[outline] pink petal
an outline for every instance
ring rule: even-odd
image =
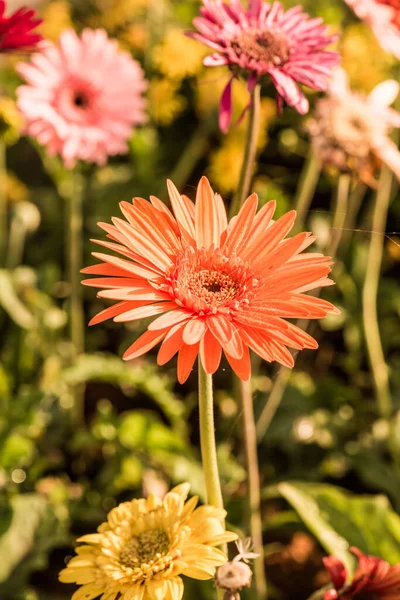
[[[219,126],[222,132],[226,134],[228,132],[232,117],[232,83],[234,78],[232,77],[228,82],[222,94],[221,98],[219,116]]]

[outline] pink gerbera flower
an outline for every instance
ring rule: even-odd
[[[17,89],[18,106],[26,121],[26,133],[45,145],[50,154],[60,154],[69,169],[79,160],[103,164],[107,161],[107,157],[128,151],[127,141],[132,134],[134,126],[145,121],[143,93],[147,86],[140,66],[128,53],[119,50],[117,42],[110,40],[104,30],[85,29],[80,37],[71,29],[63,32],[57,46],[49,43],[32,56],[31,62],[18,65],[18,71],[28,83]]]
[[[343,172],[353,172],[368,185],[375,185],[374,175],[378,167],[384,162],[400,180],[400,153],[398,147],[390,138],[391,129],[400,127],[400,113],[390,107],[399,94],[399,84],[393,80],[384,81],[377,85],[368,96],[355,92],[350,89],[346,72],[340,68],[334,71],[327,96],[318,100],[314,117],[309,124],[313,150],[323,163],[334,166]]]
[[[220,0],[203,0],[200,17],[195,18],[193,23],[198,31],[187,33],[217,51],[204,59],[204,64],[208,66],[227,65],[232,73],[221,99],[220,124],[222,130],[227,131],[231,117],[231,89],[233,78],[240,75],[247,79],[250,92],[259,80],[272,80],[278,95],[278,100],[282,99],[302,114],[306,114],[310,105],[296,83],[304,84],[316,90],[326,90],[331,68],[339,63],[339,54],[324,49],[338,38],[334,35],[327,35],[327,28],[320,18],[311,19],[301,6],[296,6],[285,12],[280,2],[267,3],[262,0],[250,0],[248,10],[244,8],[239,0],[231,0],[229,4]]]
[[[172,182],[167,182],[173,213],[157,198],[151,196],[150,201],[135,197],[132,203],[122,202],[120,208],[127,221],[117,218],[112,219],[113,225],[99,223],[111,241],[94,241],[126,258],[100,253],[92,253],[101,263],[84,269],[84,273],[99,276],[83,281],[85,285],[102,288],[97,296],[118,301],[91,320],[92,325],[110,318],[117,322],[127,322],[159,315],[125,353],[124,360],[134,359],[162,342],[158,355],[158,364],[163,365],[178,352],[178,379],[182,384],[187,378],[199,352],[206,373],[214,374],[220,363],[222,350],[235,373],[244,381],[250,377],[249,347],[267,361],[277,361],[289,367],[294,366],[293,358],[286,346],[296,349],[317,348],[316,340],[285,319],[301,318],[316,319],[339,311],[327,301],[303,294],[304,292],[333,283],[328,278],[332,259],[317,253],[301,254],[316,239],[309,233],[301,233],[289,239],[284,239],[293,226],[296,215],[294,210],[273,221],[275,201],[268,202],[256,215],[258,199],[253,193],[229,224],[222,198],[213,192],[207,179],[203,176],[198,187],[195,205],[187,196],[181,196]]]
[[[400,59],[400,0],[346,0],[347,4],[352,8],[358,17],[368,23],[372,29],[379,43],[383,49]]]
[[[327,557],[323,561],[331,577],[334,588],[327,591],[322,596],[323,600],[350,600],[354,599],[361,600],[365,599],[386,600],[398,600],[400,597],[400,564],[392,566],[383,559],[373,556],[364,554],[358,548],[352,547],[350,551],[358,557],[358,565],[355,571],[352,582],[348,582],[348,574],[344,565],[341,560],[334,556]]]
[[[43,21],[41,19],[37,19],[35,11],[27,8],[23,7],[7,17],[5,16],[6,4],[5,0],[0,0],[0,53],[6,53],[20,49],[28,49],[34,47],[42,38],[41,34],[31,32]]]

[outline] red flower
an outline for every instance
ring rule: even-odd
[[[20,49],[31,48],[43,39],[39,33],[32,33],[32,30],[36,28],[43,20],[35,18],[36,11],[23,7],[7,17],[5,16],[6,4],[4,0],[0,0],[0,53],[5,53]]]
[[[400,564],[392,566],[384,560],[378,557],[363,554],[358,548],[353,547],[349,550],[358,557],[358,565],[355,571],[353,579],[351,583],[346,583],[348,576],[347,570],[342,562],[336,556],[331,556],[323,559],[325,566],[329,572],[334,588],[325,592],[322,597],[323,600],[349,600],[356,598],[359,600],[378,600],[382,599],[387,600],[400,600]]]

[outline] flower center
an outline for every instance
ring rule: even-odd
[[[210,307],[213,306],[217,307],[228,303],[236,298],[241,286],[239,282],[232,274],[213,269],[201,269],[199,270],[188,270],[183,273],[179,280],[180,285],[185,287],[187,293],[191,296],[201,301]]]
[[[78,91],[74,93],[72,101],[75,106],[80,109],[84,109],[88,107],[89,105],[89,99],[87,95],[82,91]]]
[[[391,21],[394,26],[398,29],[400,30],[400,0],[377,0],[377,4],[385,5],[392,8],[393,9],[393,13]]]
[[[271,63],[276,66],[281,66],[288,61],[290,53],[290,47],[287,38],[282,34],[278,32],[270,30],[253,30],[249,29],[233,37],[231,41],[231,45],[237,55],[246,54],[249,58],[267,63]]]
[[[146,531],[139,535],[134,537],[126,543],[120,554],[120,561],[122,565],[132,568],[139,567],[144,564],[148,565],[156,561],[168,553],[170,546],[170,539],[167,533],[161,529],[154,529]]]

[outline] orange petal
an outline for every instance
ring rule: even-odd
[[[189,346],[185,345],[181,347],[178,354],[177,373],[178,380],[181,385],[186,381],[190,374],[194,363],[198,354],[199,347],[199,343]]]
[[[142,280],[129,278],[107,277],[102,278],[94,278],[82,280],[81,284],[86,286],[93,287],[103,288],[107,289],[108,288],[113,289],[121,287],[132,287]]]
[[[183,344],[182,335],[185,324],[178,324],[169,330],[165,338],[162,343],[158,353],[157,360],[157,364],[161,366],[165,364],[179,351]]]
[[[246,260],[263,260],[264,257],[269,254],[290,231],[294,224],[296,216],[296,211],[292,210],[285,214],[268,228],[263,237],[258,241],[260,242],[252,246],[252,251],[246,254]]]
[[[96,258],[103,261],[116,267],[124,270],[132,274],[145,279],[154,279],[156,275],[154,271],[149,270],[141,266],[129,261],[114,256],[101,253],[93,252],[92,255]]]
[[[203,176],[200,181],[197,190],[195,210],[195,229],[197,248],[209,248],[213,245],[217,248],[220,242],[220,237],[218,213],[213,191],[207,178]]]
[[[211,332],[221,345],[226,353],[227,352],[236,359],[240,359],[243,351],[243,345],[239,334],[236,329],[228,319],[221,314],[211,316],[207,320],[207,324]]]
[[[106,263],[101,263],[92,265],[82,269],[79,271],[83,274],[99,275],[119,277],[124,277],[131,278],[132,274],[125,270]]]
[[[239,359],[234,358],[225,352],[225,355],[230,365],[235,373],[241,380],[245,381],[249,380],[251,375],[251,371],[250,354],[247,346],[243,344],[243,356]]]
[[[165,330],[162,332],[158,331],[154,332],[148,330],[137,339],[126,351],[123,356],[123,360],[131,360],[140,356],[144,354],[150,350],[160,342],[164,338],[166,334]]]
[[[149,326],[149,330],[155,331],[160,329],[167,328],[171,327],[179,323],[189,319],[191,317],[191,313],[182,309],[177,308],[177,309],[159,317],[152,322]]]
[[[147,305],[135,308],[117,316],[114,319],[115,322],[128,322],[144,318],[147,318],[159,314],[165,313],[166,311],[174,309],[177,305],[173,302],[160,302],[156,304]]]
[[[222,353],[222,349],[220,344],[217,340],[208,329],[200,344],[200,354],[203,367],[208,374],[214,374],[217,370],[219,366],[221,358]]]
[[[234,221],[232,220],[228,230],[227,237],[224,246],[224,252],[228,254],[235,252],[239,253],[241,249],[246,243],[248,241],[254,217],[256,212],[258,201],[258,196],[253,194],[248,197]]]
[[[127,239],[131,248],[136,252],[142,255],[154,265],[158,268],[164,271],[173,264],[170,258],[162,248],[162,242],[157,243],[154,239],[143,236],[133,227],[121,219],[113,218],[113,222],[124,235]]]
[[[295,255],[304,242],[308,238],[308,233],[300,233],[293,237],[283,241],[268,255],[261,261],[256,263],[254,266],[260,274],[262,277],[265,272],[274,270],[285,264],[291,257]]]
[[[197,343],[201,340],[205,333],[207,329],[206,322],[202,319],[192,318],[186,325],[183,332],[183,341],[188,345],[192,345]]]
[[[189,234],[191,238],[195,239],[195,229],[193,220],[191,212],[186,202],[181,196],[179,192],[171,180],[167,180],[167,184],[169,196],[174,214],[181,230],[183,229],[185,232]]]
[[[142,301],[153,302],[165,300],[170,300],[170,295],[155,290],[149,286],[149,287],[141,286],[143,287],[132,287],[98,291],[98,297],[119,300],[128,300],[136,301],[140,300]]]
[[[124,301],[126,302],[121,302],[114,305],[105,309],[92,318],[90,322],[89,321],[89,326],[92,326],[114,317],[122,313],[131,308],[134,308],[138,304],[142,304],[140,303],[132,302],[128,302]]]
[[[250,235],[252,240],[256,242],[259,236],[265,236],[265,233],[271,222],[273,216],[276,209],[276,200],[271,200],[262,207],[256,215],[254,219]]]

